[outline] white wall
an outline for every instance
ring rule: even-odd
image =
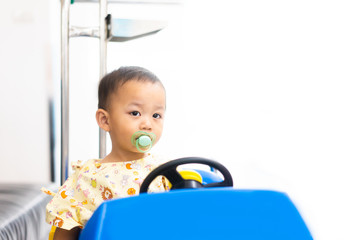
[[[7,1],[0,7],[0,64],[1,68],[0,75],[0,107],[1,111],[0,126],[0,149],[1,155],[0,182],[50,182],[50,173],[49,166],[50,162],[49,143],[49,100],[51,96],[52,72],[52,49],[50,37],[50,31],[49,1],[43,0],[31,1],[17,0],[15,1]]]
[[[326,240],[359,239],[360,235],[356,230],[360,223],[358,159],[360,139],[359,80],[360,74],[358,67],[360,62],[359,5],[356,1],[201,1],[186,1],[184,7],[144,5],[121,4],[109,7],[109,11],[120,18],[169,19],[168,28],[154,36],[126,43],[109,43],[109,71],[124,65],[141,65],[155,72],[162,80],[167,88],[168,109],[164,136],[156,149],[173,157],[202,156],[218,160],[230,169],[237,188],[254,189],[270,189],[287,192],[298,207],[310,228],[315,239]],[[73,78],[79,79],[78,86],[73,89],[73,101],[78,102],[78,110],[72,109],[73,121],[78,135],[73,134],[73,149],[71,153],[74,159],[93,157],[97,154],[97,141],[87,141],[98,135],[94,115],[96,108],[96,86],[92,84],[98,80],[98,44],[96,40],[76,39],[71,43],[76,52],[72,60],[77,63],[77,69],[72,69]],[[85,22],[98,13],[97,9],[87,6],[73,5],[74,22]],[[81,93],[88,98],[77,97]]]
[[[110,43],[108,69],[112,70],[122,65],[141,65],[155,72],[162,80],[167,88],[168,108],[165,130],[162,140],[154,150],[174,158],[186,156],[201,156],[218,160],[230,169],[235,181],[235,187],[245,189],[271,189],[286,192],[296,204],[310,228],[315,240],[359,239],[360,212],[359,173],[360,116],[359,103],[360,24],[359,3],[355,1],[224,1],[187,1],[183,6],[170,5],[132,4],[109,5],[109,10],[113,15],[126,18],[165,19],[169,21],[168,27],[156,35],[126,43]],[[0,11],[0,67],[0,108],[2,112],[0,122],[0,147],[1,153],[0,182],[43,182],[49,180],[48,101],[51,96],[55,97],[57,110],[59,109],[59,32],[59,1],[18,1],[7,1]],[[94,158],[98,155],[98,130],[94,116],[97,104],[98,58],[98,39],[77,38],[70,41],[71,121],[70,160]],[[79,25],[97,25],[97,4],[76,4],[71,6],[73,23]],[[57,111],[57,142],[59,143],[59,115]],[[57,159],[59,159],[59,145],[57,145]]]

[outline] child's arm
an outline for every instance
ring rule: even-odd
[[[79,235],[80,231],[80,229],[79,227],[75,227],[70,230],[67,230],[59,228],[56,229],[53,240],[78,240]]]

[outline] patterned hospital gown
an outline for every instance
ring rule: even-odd
[[[165,162],[148,153],[145,158],[133,161],[109,163],[100,163],[100,159],[95,159],[89,160],[82,164],[80,161],[72,165],[74,172],[59,189],[56,194],[43,189],[44,192],[54,196],[48,204],[46,208],[46,221],[52,225],[68,230],[78,226],[82,228],[86,223],[99,205],[106,200],[116,198],[122,198],[132,196],[139,194],[140,186],[144,179],[151,171]],[[157,177],[149,187],[149,192],[159,192],[167,190],[169,188],[166,180],[162,177]]]

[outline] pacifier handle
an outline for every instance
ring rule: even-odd
[[[138,150],[139,151],[144,153],[149,151],[152,147],[152,142],[150,137],[145,135],[141,136],[136,140],[136,147]],[[141,147],[147,147],[147,150],[142,150]]]
[[[152,141],[150,137],[146,135],[144,135],[140,136],[137,140],[139,145],[143,147],[146,147],[150,145],[151,143],[152,145]]]
[[[156,136],[154,133],[149,133],[142,131],[137,131],[139,132],[135,132],[132,137],[132,142],[135,146],[139,152],[145,153],[149,151],[152,147],[153,143],[155,142]]]

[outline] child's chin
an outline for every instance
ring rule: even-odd
[[[136,149],[132,150],[132,152],[139,155],[143,155],[147,153],[148,152],[140,152],[138,149],[134,148]]]

